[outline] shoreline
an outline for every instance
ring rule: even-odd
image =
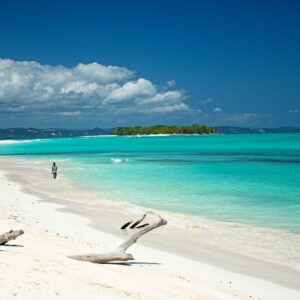
[[[51,136],[43,137],[45,136],[27,137],[24,136],[22,137],[0,138],[0,144],[10,144],[26,142],[33,140],[44,140],[49,139],[70,138],[101,138],[122,137],[163,137],[182,136],[186,137],[197,136],[206,136],[221,135],[225,135],[222,133],[214,133],[192,134],[179,134],[173,133],[175,134],[146,134],[124,135],[114,135],[110,134],[94,135],[89,135],[67,136]]]
[[[241,254],[232,252],[227,249],[200,240],[194,240],[195,236],[189,234],[186,228],[178,232],[178,228],[174,228],[172,220],[166,229],[151,233],[150,235],[142,238],[138,243],[147,247],[151,247],[160,251],[166,251],[171,255],[178,255],[183,258],[190,259],[196,262],[208,264],[226,271],[267,280],[291,288],[300,290],[299,271],[286,266]],[[64,197],[60,196],[48,190],[40,191],[34,190],[35,186],[25,187],[26,180],[18,178],[18,174],[16,166],[5,172],[11,173],[5,176],[11,181],[21,185],[24,192],[40,199],[44,202],[58,205],[57,211],[82,217],[87,219],[88,226],[99,232],[104,232],[119,238],[122,236],[117,229],[123,221],[127,221],[131,217],[133,212],[125,209],[125,204],[122,208],[116,202],[112,208],[111,203],[97,202],[91,207],[91,202],[86,209],[87,204],[75,198],[70,201],[70,196],[74,196],[74,192],[70,195],[70,191],[63,191]],[[37,174],[42,178],[48,182],[50,177],[45,178],[41,176],[39,168],[31,170],[31,175],[28,175],[28,168],[23,166],[19,171],[24,175],[33,176],[31,179],[36,178]],[[61,176],[59,189],[65,188],[69,182]],[[199,226],[212,226],[206,222]],[[37,182],[38,185],[43,187],[44,182]],[[99,204],[101,203],[101,207],[104,211],[99,211]],[[5,163],[1,165],[5,168]],[[232,224],[234,229],[236,224]],[[171,239],[170,234],[174,236]],[[201,230],[201,234],[205,233]],[[164,218],[167,215],[163,214]]]

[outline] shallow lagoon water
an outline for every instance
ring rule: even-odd
[[[214,219],[284,229],[300,233],[300,134],[247,134],[241,135],[170,136],[158,137],[89,137],[28,140],[17,143],[0,143],[0,155],[16,155],[23,158],[33,159],[44,159],[57,161],[60,173],[70,178],[80,187],[97,192],[103,198],[118,201],[127,201],[144,206],[208,217]]]

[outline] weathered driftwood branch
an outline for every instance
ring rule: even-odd
[[[133,234],[115,250],[113,251],[100,254],[92,254],[80,255],[70,256],[70,258],[82,261],[97,263],[105,263],[113,261],[121,261],[134,260],[132,254],[126,253],[126,250],[140,238],[141,236],[154,229],[167,224],[167,221],[162,218],[157,214],[150,212],[143,215],[142,218],[135,222],[129,229],[141,229]],[[157,220],[153,222],[150,226],[148,223],[138,226],[137,225],[139,224],[146,218],[147,214],[151,214],[156,216]],[[120,229],[124,229],[130,225],[134,221],[131,221],[124,224]]]
[[[127,222],[123,225],[122,225],[120,229],[123,230],[124,230],[131,224],[132,224],[129,228],[129,229],[133,229],[137,228],[137,229],[145,227],[149,225],[149,223],[146,223],[142,225],[140,225],[139,224],[145,219],[146,215],[147,214],[143,214],[143,215],[139,220],[135,222],[133,221],[129,221]],[[137,226],[138,224],[139,226]]]
[[[25,233],[24,232],[23,230],[10,230],[10,231],[1,235],[0,236],[0,245],[4,245],[11,240],[14,240],[21,235]]]

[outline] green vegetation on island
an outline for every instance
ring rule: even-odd
[[[158,125],[147,127],[135,126],[137,127],[119,127],[115,129],[112,133],[113,134],[121,136],[126,135],[139,135],[172,134],[214,134],[218,132],[215,128],[209,127],[205,125],[201,125],[193,124],[195,125],[187,126],[172,126]]]

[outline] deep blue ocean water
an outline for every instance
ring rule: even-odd
[[[215,219],[284,229],[300,233],[300,134],[246,134],[240,135],[171,136],[163,137],[95,137],[65,138],[21,141],[11,144],[0,144],[0,157],[15,155],[21,158],[54,160],[58,163],[60,173],[74,180],[77,186],[97,192],[108,200],[126,201],[153,208],[197,215]]]

